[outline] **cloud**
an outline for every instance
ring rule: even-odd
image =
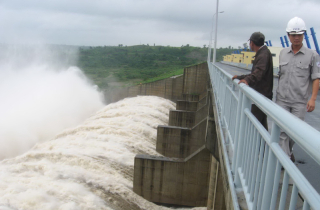
[[[209,43],[212,25],[213,15],[216,11],[216,1],[202,0],[196,1],[186,0],[114,0],[102,1],[98,0],[88,1],[83,0],[55,1],[28,0],[30,1],[15,0],[1,2],[0,7],[1,11],[0,30],[5,32],[2,37],[2,42],[43,42],[55,44],[86,45],[117,45],[121,43],[125,45],[148,44],[179,46],[187,44],[198,46]],[[219,15],[219,22],[218,45],[223,47],[231,45],[235,47],[242,44],[255,31],[261,31],[276,45],[281,46],[279,37],[285,35],[285,28],[288,21],[294,16],[298,16],[304,19],[308,27],[313,26],[316,31],[320,29],[319,16],[320,2],[313,0],[304,1],[294,0],[272,0],[264,2],[243,0],[243,1],[231,0],[219,2],[219,11],[225,11]]]

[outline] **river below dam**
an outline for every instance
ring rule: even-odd
[[[13,158],[5,159],[0,162],[0,210],[32,210],[39,209],[44,210],[117,209],[173,209],[167,207],[159,206],[144,199],[133,192],[133,176],[134,158],[136,154],[160,155],[155,150],[157,125],[167,125],[169,109],[175,109],[175,104],[168,100],[153,96],[141,96],[132,98],[127,98],[119,102],[107,105],[80,125],[70,129],[65,130],[52,139],[35,145],[32,149],[21,155]],[[207,209],[203,207],[194,209]]]

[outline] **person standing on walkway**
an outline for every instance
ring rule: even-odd
[[[276,94],[276,103],[283,108],[304,121],[306,111],[311,112],[315,109],[315,102],[319,88],[320,68],[320,59],[318,54],[314,51],[305,47],[302,43],[306,29],[305,23],[300,17],[294,17],[288,22],[286,30],[292,47],[285,48],[280,52],[279,71],[279,82]],[[281,131],[279,143],[283,150],[294,163],[295,161],[292,151],[292,149],[294,142],[285,132]]]
[[[233,76],[231,80],[240,79],[239,84],[244,83],[252,88],[269,99],[272,100],[273,91],[272,93],[273,85],[273,65],[272,56],[270,51],[265,44],[265,36],[260,32],[254,32],[251,36],[249,40],[250,49],[256,53],[255,57],[254,57],[252,69],[250,74],[242,75],[238,76],[238,75]],[[254,103],[251,108],[251,111],[253,114],[268,131],[267,118],[266,114],[259,109]]]

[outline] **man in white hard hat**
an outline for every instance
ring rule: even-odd
[[[250,37],[249,41],[250,49],[256,53],[251,72],[250,74],[242,75],[238,76],[237,74],[233,76],[232,80],[239,79],[239,84],[244,83],[271,100],[272,100],[273,78],[273,66],[272,55],[270,51],[265,44],[265,36],[260,32],[254,32]],[[267,118],[266,114],[259,109],[254,103],[251,108],[252,113],[260,122],[268,131]]]
[[[276,103],[286,110],[303,120],[305,116],[306,112],[312,112],[315,108],[315,103],[319,87],[320,69],[320,59],[318,54],[314,51],[305,47],[302,43],[306,29],[304,21],[298,17],[294,17],[288,22],[286,30],[291,43],[291,47],[283,49],[280,54],[279,69],[279,81],[276,98]],[[294,142],[287,134],[281,131],[279,144],[288,156],[294,162],[294,157],[292,151],[292,149]]]

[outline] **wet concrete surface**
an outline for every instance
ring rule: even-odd
[[[320,171],[320,167],[313,159],[309,157],[309,155],[296,144],[295,144],[293,148],[294,154],[296,161],[295,163],[299,169],[304,175],[316,190],[320,193],[320,184],[319,179]],[[306,114],[305,118],[305,122],[312,126],[317,130],[320,131],[320,92],[319,90],[318,95],[316,102],[316,107],[314,111]],[[217,63],[217,65],[232,75],[236,75],[249,74],[251,71],[232,66],[220,63]],[[276,91],[278,84],[278,78],[274,77],[273,97],[273,101],[275,101]],[[272,126],[272,121],[268,119],[268,127],[271,128]],[[320,135],[319,140],[320,142]]]

